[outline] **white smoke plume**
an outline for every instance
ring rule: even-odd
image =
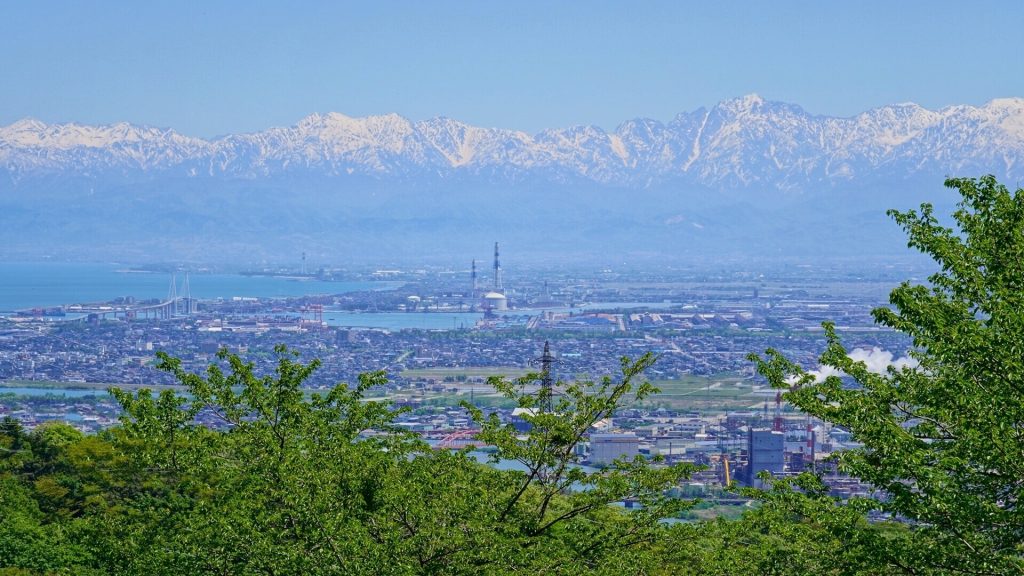
[[[872,349],[856,348],[848,353],[849,358],[855,361],[863,362],[871,373],[885,374],[890,366],[898,370],[908,367],[913,368],[918,366],[918,361],[912,357],[904,356],[894,360],[894,355],[890,352],[874,346]],[[814,375],[816,382],[820,382],[831,376],[843,376],[842,372],[830,366],[821,365],[815,370],[809,370],[808,373]]]

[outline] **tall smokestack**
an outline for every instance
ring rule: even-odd
[[[473,258],[472,263],[471,271],[472,289],[473,295],[475,296],[478,290],[477,273],[476,262]]]
[[[498,242],[495,242],[494,249],[494,290],[497,292],[502,292],[501,270],[499,260],[499,249]]]

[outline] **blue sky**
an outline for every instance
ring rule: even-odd
[[[676,114],[750,92],[800,105],[812,113],[846,116],[887,103],[913,101],[931,108],[962,103],[979,105],[995,97],[1024,96],[1024,2],[818,1],[814,2],[554,1],[263,2],[206,0],[191,2],[53,2],[33,0],[0,5],[0,126],[28,116],[49,122],[109,123],[120,120],[172,128],[189,135],[208,136],[288,125],[313,112],[339,111],[353,116],[396,112],[414,120],[443,115],[480,125],[536,131],[543,128],[592,123],[609,129],[630,117],[668,119]]]

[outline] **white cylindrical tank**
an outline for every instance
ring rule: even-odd
[[[489,292],[484,295],[482,305],[485,310],[496,311],[502,311],[507,310],[507,299],[503,294],[496,292]]]

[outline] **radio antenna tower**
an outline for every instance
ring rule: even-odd
[[[503,291],[502,287],[501,270],[499,260],[499,249],[498,242],[495,242],[494,249],[494,288],[495,292],[502,293]]]
[[[558,360],[551,354],[549,342],[545,341],[544,349],[541,357],[533,362],[535,364],[539,363],[541,367],[541,385],[543,399],[540,406],[540,411],[548,413],[553,410],[553,387],[554,381],[551,372],[551,365]]]

